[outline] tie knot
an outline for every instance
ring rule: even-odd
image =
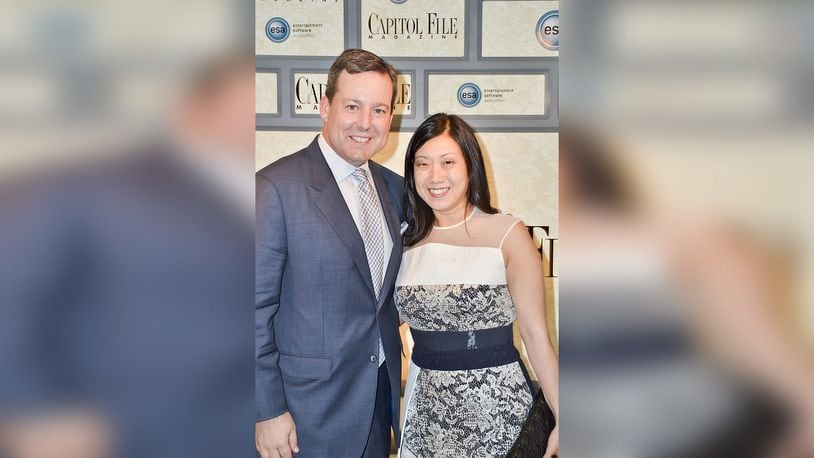
[[[352,174],[352,176],[356,179],[360,181],[367,181],[367,171],[362,168],[356,168]]]
[[[367,180],[367,171],[361,167],[353,171],[353,177],[357,179],[358,180]]]

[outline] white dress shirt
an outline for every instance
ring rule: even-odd
[[[354,221],[360,234],[362,234],[360,203],[358,188],[352,175],[356,167],[341,158],[320,135],[317,140],[323,155],[337,183]],[[378,204],[377,208],[381,216],[384,247],[384,261],[383,272],[387,271],[390,256],[393,247],[393,243],[377,192],[374,192]],[[368,175],[372,188],[376,191],[376,185],[370,172],[369,165],[366,161],[360,168],[364,169]]]
[[[320,134],[318,140],[321,151],[337,183],[343,197],[360,234],[363,233],[359,194],[357,186],[352,174],[358,167],[365,170],[369,178],[370,183],[374,190],[374,194],[378,204],[376,207],[380,213],[384,249],[383,272],[386,272],[389,262],[389,258],[393,248],[393,243],[378,195],[377,188],[370,171],[368,161],[359,167],[352,165],[339,156]],[[379,345],[379,366],[383,363],[385,359],[380,340]]]

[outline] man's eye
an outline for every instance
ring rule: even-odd
[[[355,105],[347,105],[346,108],[348,111],[352,111],[352,112],[357,110],[359,108]]]

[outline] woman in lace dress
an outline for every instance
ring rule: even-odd
[[[410,141],[405,160],[406,199],[412,214],[405,236],[406,245],[396,286],[397,302],[401,318],[408,323],[415,343],[405,394],[400,457],[505,457],[518,435],[534,398],[529,377],[512,342],[512,323],[516,321],[548,404],[558,419],[557,361],[546,328],[542,260],[520,219],[498,213],[491,205],[482,154],[471,127],[456,115],[436,114],[421,124]],[[545,456],[554,456],[559,449],[558,428],[553,429]]]

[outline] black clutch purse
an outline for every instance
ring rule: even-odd
[[[556,424],[554,414],[546,402],[542,390],[538,390],[527,417],[517,438],[507,455],[507,458],[538,458],[542,457],[546,449],[549,437]]]

